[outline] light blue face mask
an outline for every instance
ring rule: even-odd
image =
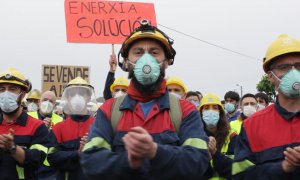
[[[10,92],[7,91],[0,94],[0,106],[1,110],[5,113],[10,113],[16,110],[19,106],[17,101],[19,96],[20,95]]]
[[[129,61],[129,63],[133,65],[134,67],[134,73],[135,77],[140,84],[145,85],[149,85],[155,83],[159,77],[160,73],[160,64],[158,64],[156,59],[148,53],[146,53],[141,57],[139,58],[135,64]]]
[[[230,113],[234,112],[235,110],[235,105],[231,103],[226,103],[224,107],[227,112]]]
[[[300,72],[297,70],[293,68],[288,72],[280,79],[271,71],[272,74],[280,81],[279,88],[280,89],[282,93],[291,98],[296,98],[300,97]]]
[[[191,100],[191,104],[192,103],[198,108],[200,104],[200,103],[194,100]]]
[[[203,119],[205,123],[208,127],[216,127],[219,120],[220,119],[219,112],[214,110],[210,110],[203,112]]]

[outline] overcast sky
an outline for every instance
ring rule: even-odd
[[[154,2],[156,15],[159,28],[174,39],[174,47],[177,52],[174,65],[167,68],[167,76],[175,75],[181,78],[189,90],[198,90],[204,93],[215,92],[222,98],[226,91],[233,90],[240,92],[240,88],[236,84],[242,85],[244,93],[256,93],[256,85],[264,74],[262,68],[262,60],[268,46],[278,35],[285,33],[300,39],[300,25],[299,21],[300,15],[300,0],[187,0],[183,1],[175,0],[140,0],[136,2]],[[111,51],[111,45],[105,44],[83,44],[66,42],[66,32],[64,6],[64,0],[1,0],[0,7],[1,24],[0,29],[0,57],[1,63],[0,72],[10,67],[14,67],[22,71],[26,77],[32,81],[34,88],[41,89],[42,64],[90,66],[90,83],[95,87],[96,95],[102,96],[105,81],[109,67],[108,58]],[[250,58],[221,49],[163,27],[165,26],[228,49],[254,57]],[[118,68],[116,76],[128,76]],[[119,51],[120,46],[116,45],[116,51]]]

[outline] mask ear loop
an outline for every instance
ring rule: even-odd
[[[22,105],[22,101],[21,97],[24,93],[22,90],[18,95],[18,97],[16,101],[19,107]]]
[[[271,70],[272,75],[280,82],[281,82],[281,79],[272,71]],[[274,90],[278,91],[279,90],[279,86],[274,88],[276,89]]]
[[[281,79],[272,71],[271,70],[272,75],[280,82],[281,82]]]
[[[131,62],[128,58],[128,63],[132,65],[134,68],[136,64],[136,63]]]

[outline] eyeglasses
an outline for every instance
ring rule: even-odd
[[[171,89],[173,88],[168,88],[168,91],[171,92],[181,92],[181,90],[176,88]]]
[[[114,92],[117,92],[121,91],[125,93],[127,92],[127,89],[114,89]]]
[[[298,70],[300,71],[300,62],[296,62],[298,63],[290,64],[283,64],[277,65],[273,67],[271,67],[271,70],[276,69],[283,72],[286,72],[292,69],[292,67],[293,67]]]

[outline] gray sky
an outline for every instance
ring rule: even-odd
[[[186,36],[161,26],[157,26],[174,39],[174,47],[177,52],[174,65],[167,68],[167,76],[175,75],[181,77],[189,90],[198,90],[204,93],[213,92],[223,98],[224,93],[229,90],[241,91],[237,84],[243,85],[243,93],[256,93],[256,85],[264,74],[262,68],[262,59],[268,46],[279,34],[286,33],[300,40],[300,25],[299,21],[300,13],[299,9],[300,5],[300,0],[189,0],[181,1],[175,0],[171,1],[163,0],[139,0],[138,2],[154,2],[156,14],[158,24],[163,25],[220,46],[257,58],[256,60],[223,50]],[[0,2],[1,27],[0,32],[0,57],[1,61],[0,72],[10,67],[14,67],[22,71],[24,75],[32,81],[34,88],[41,89],[42,64],[49,64],[90,66],[90,80],[95,89],[97,96],[102,96],[104,84],[109,67],[108,58],[111,51],[111,45],[105,44],[83,44],[66,42],[66,32],[64,6],[64,0],[16,0],[12,1],[4,0]],[[128,76],[118,68],[116,76]],[[118,52],[120,47],[118,44],[115,48]]]

